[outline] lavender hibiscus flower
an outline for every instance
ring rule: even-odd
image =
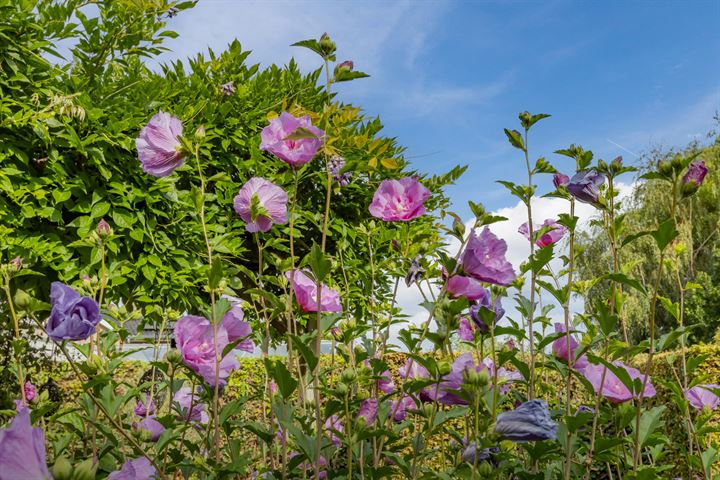
[[[138,151],[138,156],[144,171],[156,177],[166,177],[185,162],[185,154],[182,150],[179,138],[183,132],[183,127],[181,122],[177,117],[159,110],[150,120],[140,133],[136,141],[136,147]]]
[[[294,293],[298,303],[305,312],[318,312],[317,299],[317,285],[303,270],[295,270],[286,272],[286,276],[292,285]],[[337,291],[321,283],[320,312],[341,312],[342,308],[339,295]]]
[[[244,184],[234,199],[234,209],[246,223],[246,231],[251,232],[267,232],[275,224],[283,224],[287,222],[287,209],[288,195],[282,188],[261,177],[253,177]]]
[[[45,436],[42,429],[38,427],[32,427],[30,419],[30,410],[26,407],[21,407],[8,428],[0,429],[0,478],[7,479],[17,479],[38,480],[52,478],[46,464]]]
[[[252,332],[248,323],[243,321],[243,311],[235,305],[228,312],[217,327],[217,331],[215,335],[210,321],[203,317],[187,315],[180,318],[175,326],[175,338],[184,363],[192,370],[199,375],[211,386],[215,386],[216,379],[223,386],[231,372],[239,366],[237,360],[231,353],[221,358],[216,372],[216,356],[220,357],[226,346],[241,339],[245,339],[236,346],[241,350],[252,352],[254,346],[247,337]],[[215,345],[215,336],[217,340],[217,345]]]
[[[147,457],[139,457],[134,459],[126,461],[120,470],[112,472],[107,478],[109,480],[150,480],[155,479],[157,475],[157,471]]]
[[[688,389],[685,393],[685,397],[692,406],[698,410],[702,410],[706,408],[714,411],[720,404],[720,397],[716,391],[720,391],[720,385],[714,384],[708,384],[704,385],[697,385]]]
[[[50,338],[55,341],[71,340],[75,341],[86,339],[95,333],[97,325],[100,321],[100,310],[96,301],[89,297],[84,297],[68,286],[59,282],[52,282],[51,287],[50,299],[52,307],[51,313],[46,326],[46,330]]]
[[[588,364],[587,358],[583,355],[575,359],[575,353],[579,348],[579,344],[572,334],[568,334],[570,346],[570,351],[568,351],[568,338],[565,336],[558,338],[552,343],[552,349],[554,356],[566,362],[574,361],[573,365],[575,369],[580,370],[584,369]],[[566,331],[564,324],[557,322],[559,323],[555,323],[555,332],[560,333]]]
[[[603,395],[610,403],[623,403],[639,396],[629,390],[624,384],[610,369],[606,369],[604,382],[602,382],[603,371],[606,367],[600,364],[589,364],[581,371],[586,379],[590,382],[594,389],[596,394]],[[639,379],[644,380],[645,375],[638,370],[625,364],[620,361],[614,361],[612,365],[624,369],[632,380]],[[655,396],[656,392],[649,375],[642,393],[642,398],[647,398]]]
[[[509,286],[515,279],[515,273],[512,266],[506,259],[507,243],[503,240],[499,239],[485,226],[479,236],[472,232],[462,257],[463,271],[467,274],[481,281],[503,286]]]
[[[271,153],[296,169],[312,160],[323,143],[324,132],[318,128],[312,125],[310,116],[295,117],[289,113],[283,112],[280,116],[270,121],[269,125],[262,129],[260,149]],[[298,128],[306,131],[308,135],[301,135],[297,138],[291,139],[292,134],[298,133]]]
[[[412,177],[406,177],[399,180],[384,180],[374,194],[369,210],[372,216],[387,221],[409,221],[422,215],[427,211],[423,203],[430,197],[430,191],[416,179]]]
[[[555,219],[546,219],[542,225],[534,225],[533,230],[533,234],[535,235],[541,230],[545,228],[550,228],[546,232],[541,235],[535,242],[536,245],[541,248],[554,244],[561,240],[567,232],[567,228],[559,224]],[[519,227],[518,232],[530,240],[530,234],[527,221]]]

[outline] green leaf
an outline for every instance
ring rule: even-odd
[[[662,414],[666,408],[665,406],[661,405],[652,408],[642,413],[640,421],[639,440],[643,447],[650,436],[665,423],[661,419]]]
[[[274,380],[277,385],[281,395],[285,400],[289,399],[297,387],[298,381],[292,376],[290,372],[284,364],[284,363],[266,358],[264,360],[265,366],[269,376]]]
[[[511,145],[521,150],[525,151],[525,148],[521,133],[516,130],[510,130],[506,128],[504,131]]]
[[[318,282],[322,282],[330,271],[331,263],[327,257],[322,251],[320,247],[317,243],[313,243],[313,245],[305,260],[310,267]]]
[[[307,365],[309,370],[314,371],[318,363],[318,358],[314,354],[310,347],[306,345],[302,338],[295,335],[291,335],[292,345],[298,350],[305,361]],[[310,341],[313,341],[314,338],[310,337]]]
[[[223,263],[220,257],[216,256],[213,259],[208,277],[208,284],[210,288],[214,290],[217,289],[222,279],[224,274]]]
[[[668,245],[680,234],[676,228],[674,219],[670,218],[662,222],[658,227],[658,229],[650,233],[654,238],[659,249],[663,251],[667,245]]]
[[[309,40],[304,40],[291,44],[291,46],[294,46],[306,48],[314,52],[322,57],[324,57],[322,50],[318,41],[314,39],[307,39]]]

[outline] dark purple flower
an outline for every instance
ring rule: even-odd
[[[461,275],[454,275],[447,280],[447,290],[453,298],[464,297],[471,301],[483,301],[482,299],[490,297],[490,292],[482,286],[480,282],[474,278]]]
[[[371,215],[385,221],[410,221],[426,213],[424,203],[430,196],[430,191],[414,177],[407,177],[397,180],[383,180],[375,192],[369,208]]]
[[[490,326],[486,320],[487,317],[492,317],[494,322],[493,326],[497,324],[499,320],[503,317],[505,312],[502,306],[500,297],[496,297],[494,304],[491,303],[490,294],[488,296],[480,299],[479,303],[471,305],[469,311],[475,327],[482,332],[486,332],[490,330]]]
[[[562,186],[567,186],[570,180],[568,176],[558,172],[553,175],[553,183],[556,189],[560,188]]]
[[[685,174],[682,179],[682,191],[685,196],[693,195],[699,188],[708,172],[708,169],[703,160],[696,160],[689,165]]]
[[[508,440],[516,442],[551,440],[556,439],[557,423],[552,420],[547,402],[540,400],[531,400],[522,404],[513,411],[504,412],[498,415],[495,426],[495,432]]]
[[[335,446],[339,448],[341,446],[342,442],[340,435],[342,435],[344,431],[342,423],[337,415],[333,415],[327,419],[325,423],[325,428],[329,436],[331,441]]]
[[[515,279],[515,273],[511,264],[506,260],[505,256],[507,249],[507,245],[505,241],[497,238],[486,226],[479,236],[472,232],[462,257],[463,270],[467,274],[481,281],[503,286],[509,286]]]
[[[599,187],[605,183],[605,176],[595,170],[580,170],[570,180],[567,186],[568,192],[578,201],[595,205],[599,202]]]
[[[368,398],[362,402],[357,413],[358,418],[364,419],[366,425],[372,425],[375,421],[377,416],[378,410],[378,403],[377,399],[373,398]]]
[[[0,429],[0,478],[11,480],[36,480],[52,478],[46,464],[45,438],[42,429],[38,427],[32,427],[30,417],[30,410],[26,407],[21,407],[8,428]]]
[[[125,462],[120,470],[112,472],[107,478],[107,480],[151,480],[156,478],[157,471],[147,457],[139,457],[132,460],[129,460]]]
[[[220,86],[220,91],[222,95],[227,96],[231,96],[235,94],[236,92],[236,88],[233,81],[230,81]]]
[[[421,281],[424,277],[425,273],[425,269],[420,265],[421,255],[416,255],[414,259],[411,261],[411,265],[406,274],[405,280],[406,286],[410,287],[412,285],[416,283]]]
[[[584,369],[588,364],[587,358],[583,355],[575,359],[575,352],[577,352],[580,347],[576,339],[570,334],[567,336],[563,336],[555,340],[552,345],[552,349],[554,356],[568,363],[572,360],[574,361],[573,366],[575,369],[580,370]],[[564,323],[555,323],[555,332],[560,333],[566,331]],[[569,335],[570,351],[568,351],[568,337]]]
[[[720,385],[714,384],[707,384],[705,385],[697,385],[689,389],[685,393],[685,397],[692,406],[698,410],[701,410],[707,408],[714,411],[720,404],[720,397],[717,392],[720,388]]]
[[[101,319],[99,306],[95,300],[89,297],[83,297],[69,286],[59,282],[52,282],[50,297],[52,308],[51,313],[46,326],[46,330],[50,338],[55,341],[72,340],[82,340],[86,339],[95,333],[97,325]]]
[[[533,235],[538,239],[534,242],[537,246],[542,248],[556,243],[561,240],[567,231],[567,228],[560,224],[556,220],[550,219],[546,219],[542,225],[534,225],[533,230]],[[524,236],[529,240],[531,238],[527,221],[519,227],[518,232]],[[538,238],[537,237],[537,233],[543,229],[549,229]]]
[[[37,392],[36,388],[30,381],[26,381],[24,387],[25,398],[28,402],[32,402],[37,396]]]
[[[582,371],[583,374],[593,387],[596,393],[604,397],[611,403],[621,403],[637,398],[611,370],[600,364],[588,364]],[[639,370],[629,366],[620,361],[614,361],[612,365],[624,369],[632,380],[638,379],[642,382],[645,377]],[[645,398],[655,397],[656,391],[649,375],[641,396]],[[606,368],[604,382],[602,377],[604,368]]]
[[[262,129],[260,149],[273,154],[293,167],[297,168],[311,161],[323,143],[324,132],[318,128],[312,125],[310,115],[297,118],[284,111],[280,116],[270,121],[269,125]],[[298,134],[299,128],[303,134],[296,137],[292,134]]]
[[[136,147],[138,151],[138,156],[144,171],[156,177],[166,177],[185,162],[185,154],[182,150],[179,138],[183,132],[183,127],[181,121],[173,115],[159,111],[142,130],[136,141]]]

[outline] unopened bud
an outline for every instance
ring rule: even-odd
[[[203,139],[206,135],[206,131],[204,125],[200,125],[196,130],[194,135],[197,140]]]
[[[166,361],[171,364],[178,364],[182,361],[182,357],[181,354],[178,349],[171,349],[167,352],[166,357]]]
[[[438,362],[438,369],[439,373],[443,376],[448,374],[452,371],[452,367],[449,361],[445,360],[441,360],[443,361]]]
[[[91,368],[96,371],[101,371],[103,368],[103,363],[101,358],[96,354],[92,354],[86,361],[87,365]]]
[[[493,472],[493,468],[488,461],[484,461],[483,462],[479,464],[477,470],[478,474],[482,477],[488,477],[492,476]]]
[[[94,480],[96,477],[97,464],[94,464],[92,457],[76,465],[73,474],[73,480]]]
[[[54,480],[70,480],[72,476],[72,465],[66,457],[62,456],[62,457],[57,458],[51,470],[52,475]]]
[[[356,375],[354,371],[350,368],[347,368],[342,371],[341,378],[342,382],[346,383],[347,384],[351,383],[356,379]]]
[[[96,229],[97,234],[102,238],[106,237],[112,233],[112,230],[109,224],[103,219],[101,219],[98,223]]]
[[[490,376],[487,370],[483,370],[479,372],[478,371],[477,385],[484,387],[490,384]]]
[[[334,41],[332,41],[327,33],[323,33],[319,41],[320,48],[324,55],[325,56],[333,54],[336,50],[336,45]]]
[[[16,272],[21,270],[23,266],[23,260],[20,256],[16,256],[10,263],[11,266]]]
[[[25,309],[30,306],[32,299],[29,294],[22,290],[17,290],[14,296],[14,302],[16,306],[22,309]]]

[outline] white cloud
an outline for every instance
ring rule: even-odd
[[[506,256],[517,272],[521,263],[526,261],[529,254],[529,245],[527,240],[522,234],[518,233],[519,226],[527,221],[527,209],[524,203],[519,201],[514,205],[496,210],[491,214],[506,217],[506,221],[499,222],[490,226],[490,230],[500,238],[506,241],[508,248]],[[427,319],[427,311],[419,305],[424,301],[416,286],[408,288],[402,283],[398,293],[397,302],[412,323],[419,325]],[[557,219],[560,213],[569,213],[569,202],[563,199],[553,198],[534,197],[531,201],[534,223],[538,224],[549,218]],[[597,210],[590,205],[576,202],[575,215],[579,218],[577,227],[581,230],[587,230],[591,221],[597,214]],[[629,199],[636,185],[632,183],[618,183],[619,200]],[[570,305],[572,313],[581,312],[584,307],[582,299],[574,298]],[[449,240],[447,250],[452,254],[456,254],[460,245],[455,238]],[[508,316],[517,318],[511,299],[506,299],[505,308]],[[561,262],[558,258],[551,262],[551,268],[556,272],[560,270]],[[562,312],[558,306],[549,315],[554,319],[559,320]],[[552,303],[553,299],[548,294],[543,297],[544,304]],[[473,221],[469,220],[466,224],[467,235],[469,234]],[[567,248],[566,244],[561,243],[559,248]],[[522,293],[528,295],[527,290]]]

